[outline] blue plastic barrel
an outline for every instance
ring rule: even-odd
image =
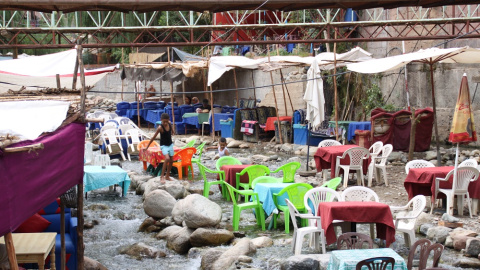
[[[350,8],[349,7],[346,11],[344,19],[345,22],[351,22],[358,21],[358,17],[357,13],[352,9]]]

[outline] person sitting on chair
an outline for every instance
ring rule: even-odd
[[[199,104],[199,99],[197,97],[193,97],[191,103],[194,104]]]
[[[155,96],[156,89],[153,86],[153,84],[150,84],[150,86],[147,91],[146,97],[149,98],[147,97],[151,97]]]
[[[209,105],[209,103],[208,99],[203,99],[203,103],[202,107],[200,107],[202,110],[202,112],[209,112],[211,109],[211,105]]]
[[[185,96],[184,103],[186,105],[192,105],[192,101],[191,97],[187,96]]]

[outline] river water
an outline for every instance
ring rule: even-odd
[[[100,262],[109,269],[167,269],[171,270],[178,269],[200,269],[200,263],[201,259],[198,255],[194,256],[179,255],[167,248],[165,240],[157,240],[154,233],[141,233],[137,231],[143,221],[147,216],[143,210],[142,197],[135,195],[135,191],[129,191],[127,197],[121,197],[119,188],[115,191],[105,188],[89,192],[86,200],[84,210],[86,223],[93,221],[99,222],[91,229],[86,229],[84,233],[85,249],[85,256],[89,257]],[[281,262],[293,255],[291,248],[291,235],[285,235],[283,228],[283,220],[279,219],[280,229],[261,231],[256,225],[256,221],[251,211],[242,211],[240,225],[240,230],[244,231],[247,237],[254,238],[260,236],[267,236],[274,239],[275,246],[258,249],[250,266],[262,269],[280,269]],[[134,244],[140,242],[163,251],[168,255],[163,258],[135,260],[127,255],[120,255],[118,251],[120,247]],[[231,225],[232,207],[231,202],[227,202],[221,198],[217,187],[213,187],[214,194],[208,198],[222,206],[223,216],[230,219],[226,222]],[[144,174],[141,162],[135,160],[131,162],[127,161],[122,163],[122,168]],[[397,240],[392,247],[404,257],[408,256],[407,251],[403,246],[403,238],[400,234],[396,234]],[[248,157],[256,153],[262,153],[263,149],[259,147],[254,149],[244,150],[234,150],[236,157]],[[458,257],[458,253],[446,249],[441,258],[449,265]],[[293,155],[279,154],[279,161],[268,163],[269,168],[275,168],[286,162]],[[359,225],[359,232],[369,234],[369,225]],[[192,185],[198,185],[203,187],[203,181],[196,176],[198,181],[194,181]],[[206,166],[214,169],[214,161],[206,161]],[[441,266],[451,269],[459,269],[446,264]],[[313,253],[313,251],[304,248],[303,253]],[[266,220],[267,224],[271,218]]]

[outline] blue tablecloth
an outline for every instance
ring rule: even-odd
[[[405,260],[398,254],[393,250],[389,248],[383,248],[379,249],[367,249],[345,250],[338,250],[332,251],[331,257],[328,265],[327,270],[355,270],[357,263],[365,259],[376,257],[392,257],[395,259],[395,263],[394,270],[407,270],[407,266]],[[362,270],[367,268],[363,266]],[[391,270],[391,267],[386,268]]]
[[[347,139],[348,141],[352,140],[355,135],[355,130],[371,130],[371,122],[351,122],[353,123],[349,123],[347,133]]]
[[[215,113],[214,116],[215,131],[220,131],[220,120],[226,120],[229,118],[233,119],[234,116],[233,113]],[[212,122],[212,118],[210,117],[209,122],[211,127]]]
[[[108,166],[104,169],[100,166],[84,166],[84,175],[83,179],[84,185],[84,192],[85,192],[118,184],[122,186],[123,196],[126,196],[130,183],[130,179],[126,171],[121,168],[117,166]]]
[[[186,124],[193,125],[198,127],[198,114],[196,115],[192,115],[187,117],[183,117],[183,121],[185,125]],[[189,114],[194,114],[192,113],[191,113]]]
[[[263,204],[263,208],[266,214],[266,217],[270,215],[277,209],[273,200],[273,194],[280,192],[284,188],[294,183],[259,183],[255,185],[254,192],[258,193],[259,199]],[[280,205],[286,205],[285,199],[288,199],[288,194],[284,192],[284,195],[277,199]]]
[[[154,124],[158,121],[160,121],[161,114],[164,113],[164,110],[149,110],[147,113],[145,120],[153,124]]]

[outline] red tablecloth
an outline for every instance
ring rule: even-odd
[[[331,244],[336,242],[336,237],[333,224],[333,220],[341,220],[350,222],[367,223],[376,223],[377,238],[385,240],[387,247],[395,241],[395,227],[392,214],[388,205],[376,202],[324,202],[319,204],[318,215],[321,216],[321,225],[325,232],[327,244]]]
[[[410,169],[408,174],[404,182],[404,186],[407,192],[410,199],[417,195],[433,196],[435,189],[435,178],[444,178],[450,171],[454,169],[454,166],[443,166],[441,167],[434,167],[426,168]],[[478,180],[470,183],[468,189],[470,198],[480,199],[480,185]],[[440,181],[440,188],[452,188],[453,176],[447,181]],[[437,199],[444,198],[446,197],[442,192],[437,195]]]
[[[225,172],[225,181],[234,187],[236,187],[236,173],[239,173],[244,169],[252,165],[225,165],[220,168]],[[244,174],[240,179],[241,183],[248,183],[249,179],[248,174]]]
[[[336,157],[339,156],[341,157],[345,151],[349,149],[354,147],[358,147],[358,145],[340,145],[338,146],[334,146],[324,147],[318,148],[314,156],[314,159],[316,164],[317,172],[321,172],[323,168],[324,169],[331,169],[331,178],[334,178],[335,176]],[[367,175],[368,165],[370,161],[370,157],[369,159],[364,161],[363,166],[363,175]],[[348,158],[345,158],[342,162],[342,164],[349,164]],[[343,172],[340,170],[340,174]]]
[[[277,121],[277,117],[276,116],[274,117],[268,117],[266,123],[265,131],[274,131],[275,129],[274,121]],[[281,116],[279,117],[280,121],[287,121],[292,122],[292,117],[290,116]]]
[[[145,171],[147,168],[147,162],[151,164],[155,167],[159,166],[158,165],[158,164],[163,163],[165,157],[164,156],[160,148],[158,147],[149,147],[148,150],[144,148],[140,149],[139,150],[139,160],[143,162],[144,168]],[[176,153],[182,149],[174,147],[174,152]],[[178,160],[178,158],[175,159]]]

